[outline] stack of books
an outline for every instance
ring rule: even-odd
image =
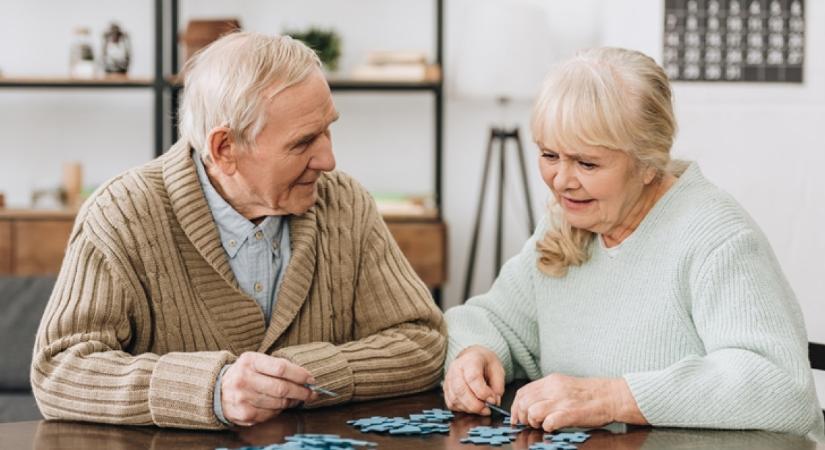
[[[434,208],[431,196],[423,195],[415,195],[381,192],[383,193],[373,193],[380,214],[385,218],[404,218],[431,219],[437,217],[437,210]]]
[[[377,51],[368,53],[366,62],[354,68],[351,75],[353,79],[365,81],[426,81],[438,76],[432,72],[438,69],[428,64],[425,52],[411,51]]]

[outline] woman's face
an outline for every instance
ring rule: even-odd
[[[573,227],[607,235],[635,220],[634,213],[644,208],[642,205],[645,188],[655,177],[644,174],[637,166],[634,159],[625,152],[601,147],[583,146],[575,149],[545,148],[539,142],[540,152],[539,164],[542,177],[554,195],[557,202],[561,205],[565,218]]]

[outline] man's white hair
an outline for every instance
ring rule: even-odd
[[[232,140],[243,148],[251,147],[266,121],[265,103],[279,92],[305,79],[313,70],[321,67],[321,63],[315,52],[303,43],[286,36],[269,35],[252,32],[234,32],[223,37],[201,50],[188,60],[184,67],[184,88],[179,113],[179,134],[206,160],[209,150],[208,136],[213,128],[223,126],[230,128]]]

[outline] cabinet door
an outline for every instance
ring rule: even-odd
[[[446,226],[441,222],[387,222],[388,227],[395,240],[415,271],[428,287],[433,288],[441,286],[446,280]]]
[[[60,268],[73,224],[73,220],[17,220],[13,222],[16,248],[14,252],[12,264],[16,275],[31,275],[56,274]]]
[[[12,271],[12,250],[11,233],[12,223],[7,220],[0,220],[0,275],[9,275]]]

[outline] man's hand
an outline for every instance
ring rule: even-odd
[[[620,422],[636,424],[643,424],[647,423],[640,411],[626,382],[621,378],[580,378],[558,374],[551,374],[526,385],[517,391],[511,410],[511,423],[523,423],[535,428],[541,428],[548,432],[567,427],[598,427],[613,422]]]
[[[315,398],[316,395],[303,384],[316,382],[307,370],[284,359],[270,356],[262,353],[245,352],[224,373],[221,384],[221,404],[224,416],[228,421],[241,426],[249,426],[264,422],[281,413],[284,409],[296,406],[301,403]]]
[[[448,369],[443,386],[446,406],[452,410],[485,415],[489,415],[490,411],[483,402],[487,401],[498,406],[504,393],[504,386],[505,372],[502,364],[495,353],[482,346],[471,346],[462,351],[452,363]]]

